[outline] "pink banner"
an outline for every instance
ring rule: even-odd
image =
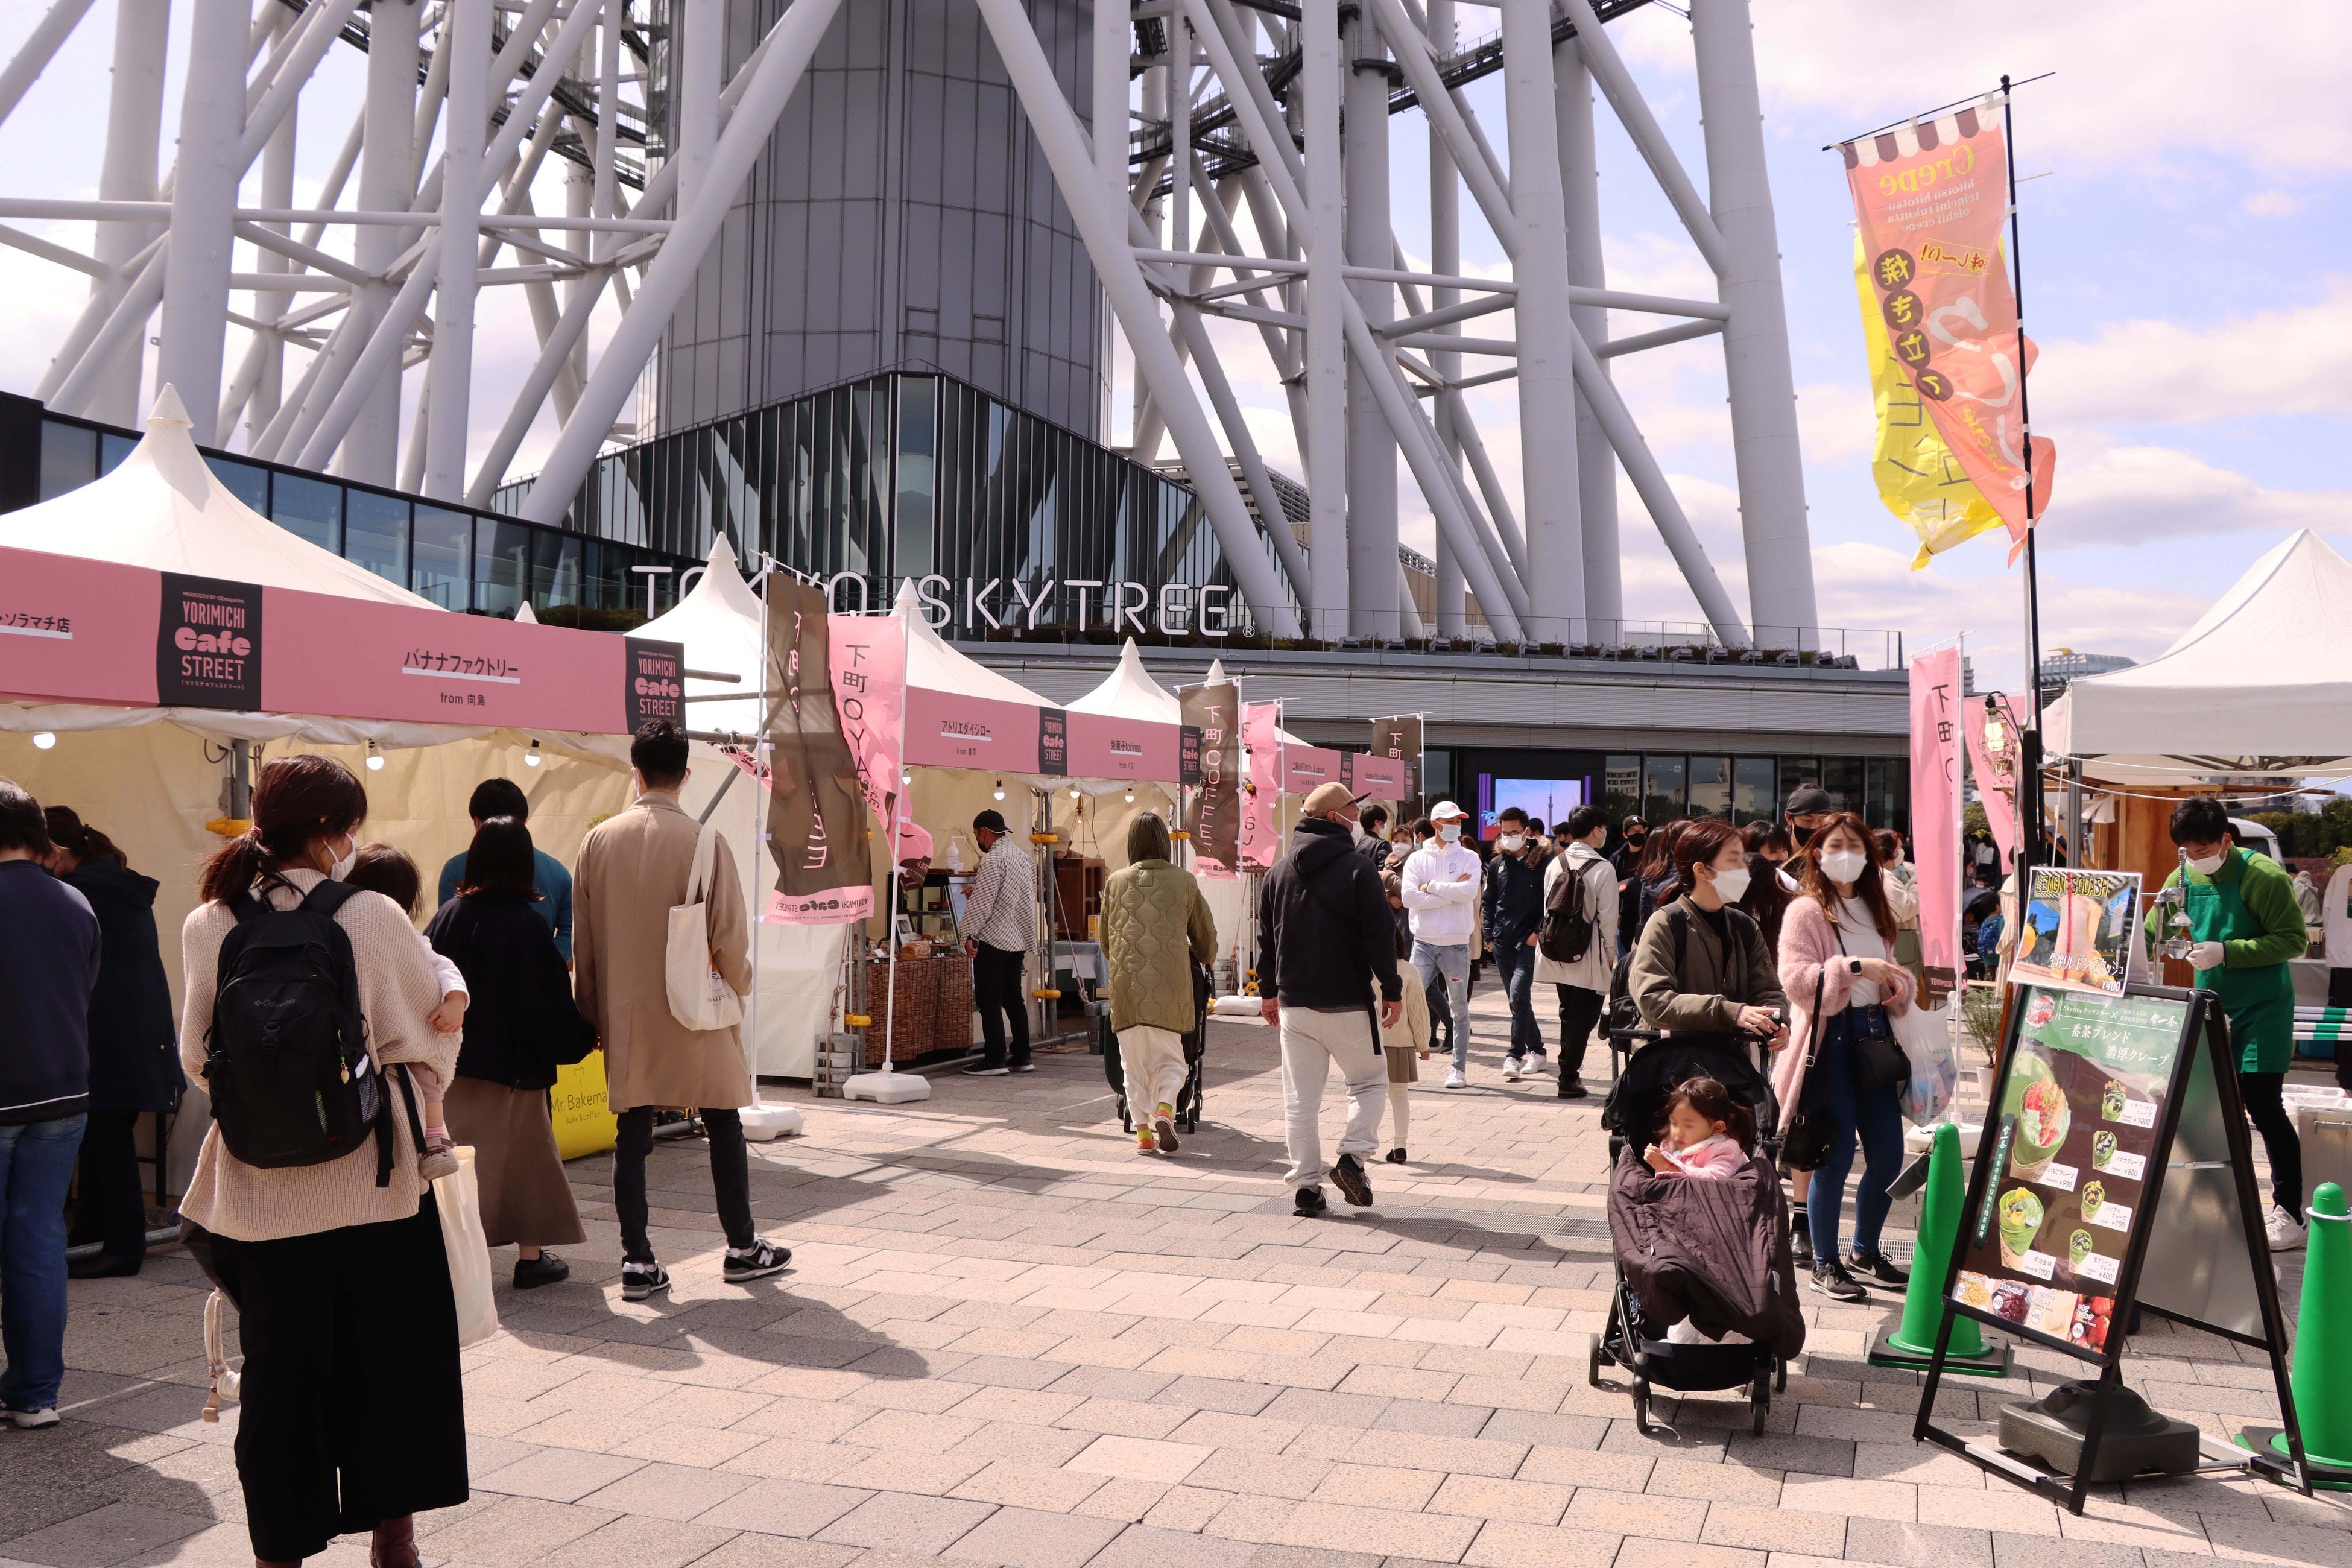
[[[2020,752],[2017,727],[2002,699],[1972,697],[1964,703],[1962,726],[1979,792],[2003,867],[2010,866],[2016,846],[2016,818],[2014,795]],[[1989,722],[1997,726],[2003,740],[1998,753],[1988,750],[1984,732]]]
[[[1342,783],[1345,767],[1342,752],[1323,748],[1286,745],[1282,748],[1281,771],[1283,788],[1286,793],[1303,795],[1327,783]]]
[[[1932,994],[1938,995],[1957,984],[1960,968],[1960,847],[1957,841],[1959,814],[1961,700],[1960,654],[1956,647],[1912,659],[1909,675],[1910,721],[1911,857],[1918,887],[1922,961]]]
[[[43,552],[0,548],[0,691],[18,700],[132,707],[185,706],[351,719],[626,734],[649,719],[682,716],[683,654],[674,644],[155,571]]]
[[[827,617],[828,650],[835,708],[869,810],[882,824],[886,837],[895,828],[894,811],[899,796],[906,746],[907,653],[905,623],[893,616],[860,616],[832,615]]]
[[[1894,357],[1903,365],[1940,437],[1979,492],[2007,523],[2016,548],[2022,548],[2029,513],[2045,512],[2054,468],[2054,447],[2046,437],[2031,439],[2032,506],[2026,502],[2028,463],[2022,416],[2023,384],[2035,351],[2021,336],[2016,300],[2000,250],[2008,208],[2007,153],[1998,98],[1982,102],[1842,146],[1873,287]]]
[[[1243,710],[1243,741],[1248,762],[1249,782],[1244,791],[1241,857],[1245,867],[1265,869],[1279,858],[1282,847],[1278,815],[1284,750],[1279,732],[1279,708],[1276,703],[1245,704]]]
[[[1377,799],[1392,802],[1403,800],[1408,793],[1407,779],[1410,764],[1403,760],[1368,753],[1348,753],[1351,776],[1349,782],[1354,793],[1368,795]]]
[[[1180,779],[1181,726],[1076,711],[1066,713],[1067,748],[1065,773],[1070,778],[1125,780],[1174,784]]]
[[[956,767],[1008,773],[1030,773],[1036,770],[1040,710],[1021,704],[909,687],[907,690],[906,761],[908,764]]]

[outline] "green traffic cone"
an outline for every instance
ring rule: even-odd
[[[1867,1359],[1872,1365],[1924,1368],[1930,1363],[1948,1308],[1941,1294],[1958,1234],[1965,1194],[1957,1125],[1948,1122],[1935,1129],[1919,1224],[1901,1322],[1894,1332],[1875,1335]],[[2007,1375],[2010,1355],[2008,1344],[1989,1348],[1975,1319],[1955,1313],[1945,1361],[1946,1371],[1996,1377]]]
[[[2307,1250],[2290,1380],[2305,1454],[2311,1466],[2352,1473],[2352,1236],[2343,1188],[2331,1183],[2319,1185],[2309,1205]],[[2341,1489],[2352,1484],[2352,1474],[2342,1479],[2314,1478],[2314,1484]],[[2282,1457],[2289,1452],[2284,1431],[2270,1436],[2270,1447]]]

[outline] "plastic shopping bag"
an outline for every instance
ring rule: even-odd
[[[478,1343],[497,1332],[499,1325],[492,1290],[490,1265],[480,1209],[474,1149],[462,1145],[454,1151],[460,1165],[456,1174],[436,1179],[433,1184],[453,1289],[461,1349]]]
[[[1907,1120],[1916,1125],[1925,1126],[1946,1120],[1956,1096],[1960,1064],[1954,1037],[1957,1010],[1949,1005],[1932,1009],[1915,1006],[1893,1020],[1894,1032],[1910,1063],[1912,1073],[1903,1091],[1903,1111]]]

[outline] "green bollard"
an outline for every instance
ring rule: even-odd
[[[1875,1334],[1867,1358],[1872,1365],[1922,1369],[1932,1363],[1937,1339],[1948,1309],[1941,1293],[1958,1239],[1965,1197],[1957,1126],[1948,1122],[1935,1129],[1923,1198],[1923,1208],[1901,1321],[1895,1332]],[[2011,1352],[2006,1342],[1989,1348],[1976,1320],[1955,1313],[1944,1366],[1948,1372],[2000,1378],[2008,1373]]]
[[[2318,1186],[2309,1205],[2307,1251],[2289,1384],[2315,1487],[2352,1490],[2352,1224],[2347,1224],[2346,1194],[2331,1182]],[[2265,1431],[2271,1450],[2283,1458],[2290,1453],[2284,1431]]]

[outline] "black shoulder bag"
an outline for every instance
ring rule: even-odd
[[[1785,1171],[1809,1172],[1818,1169],[1827,1157],[1833,1130],[1826,1120],[1811,1115],[1802,1106],[1813,1086],[1813,1072],[1817,1063],[1823,1022],[1822,1011],[1826,973],[1817,972],[1816,992],[1810,1016],[1799,1106],[1791,1110],[1781,1139],[1780,1160]]]

